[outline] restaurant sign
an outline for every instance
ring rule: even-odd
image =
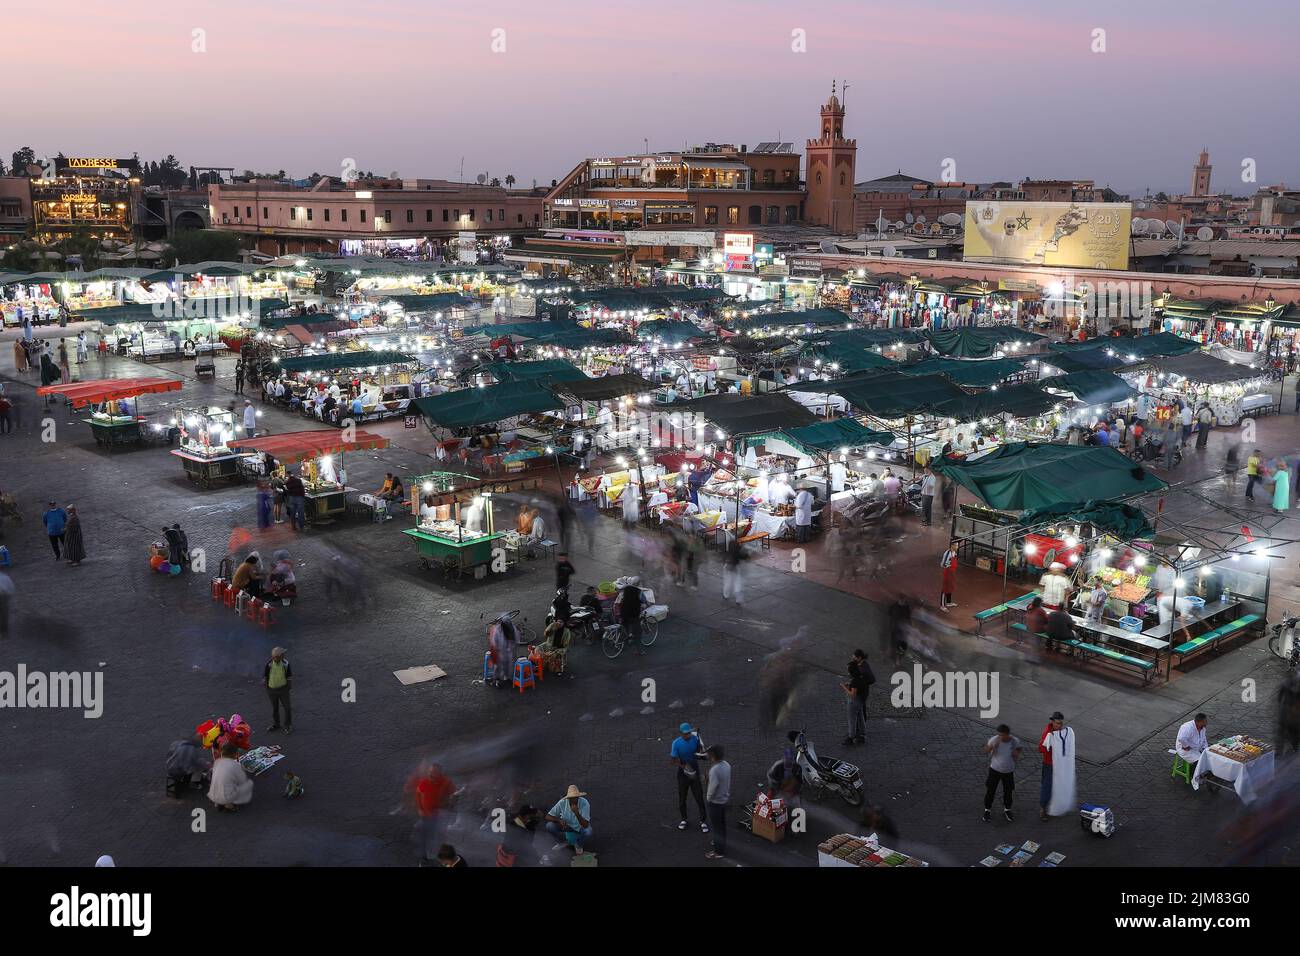
[[[75,169],[115,169],[129,165],[129,160],[92,157],[66,157],[63,162],[64,168]]]

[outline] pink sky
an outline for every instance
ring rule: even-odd
[[[443,179],[479,173],[549,183],[585,157],[712,142],[756,143],[781,138],[798,144],[816,132],[817,112],[834,78],[848,81],[846,134],[858,138],[858,180],[896,171],[937,179],[943,159],[954,158],[959,179],[1092,178],[1124,191],[1187,189],[1198,149],[1210,148],[1217,189],[1246,194],[1256,187],[1239,181],[1242,158],[1256,159],[1259,183],[1300,183],[1300,136],[1294,122],[1294,72],[1287,68],[1300,19],[1296,4],[1264,0],[1239,8],[1203,0],[1095,0],[1030,4],[1011,0],[820,0],[701,4],[675,0],[638,4],[568,0],[486,0],[453,8],[424,0],[225,0],[221,3],[63,0],[57,20],[33,6],[6,10],[7,65],[23,94],[6,98],[0,156],[30,144],[39,154],[157,156],[173,151],[183,163],[337,174],[348,157],[364,170]],[[1107,52],[1091,53],[1092,30],[1105,29]],[[793,30],[806,30],[806,54],[791,51]],[[205,31],[206,53],[191,52],[195,29]],[[505,30],[505,53],[491,52],[496,28]]]

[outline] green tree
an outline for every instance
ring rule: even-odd
[[[12,153],[12,158],[11,166],[16,175],[25,175],[27,166],[36,163],[36,154],[32,147],[25,146]]]
[[[493,177],[490,182],[490,185],[494,187],[501,187],[501,181],[498,177]]]
[[[238,261],[240,257],[240,238],[237,234],[213,229],[195,229],[176,233],[168,242],[170,255],[182,263],[193,263],[212,260],[219,261]]]
[[[514,174],[510,174],[505,177],[505,183],[508,188],[514,186],[517,180],[513,175]]]

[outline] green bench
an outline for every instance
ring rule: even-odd
[[[977,623],[977,633],[982,633],[982,626],[985,621],[1004,615],[1008,610],[1025,610],[1034,597],[1039,596],[1041,592],[1033,592],[1002,603],[991,608],[977,612],[974,616]]]
[[[1064,645],[1079,653],[1083,659],[1097,658],[1099,663],[1105,663],[1124,668],[1137,670],[1145,683],[1149,682],[1156,672],[1156,662],[1120,652],[1111,648],[1075,639],[1068,641],[1055,641],[1046,634],[1030,632],[1025,624],[1017,622],[1011,625],[1012,629],[1027,633],[1031,633],[1045,641]]]
[[[1179,645],[1172,650],[1171,656],[1176,655],[1180,663],[1187,658],[1204,650],[1213,649],[1218,644],[1243,632],[1260,619],[1259,614],[1247,614]]]

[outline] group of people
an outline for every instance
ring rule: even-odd
[[[251,552],[233,571],[231,585],[236,591],[241,591],[260,599],[289,602],[297,597],[296,578],[290,554],[286,549],[277,549],[269,569],[264,566],[260,554],[256,551]]]
[[[1067,726],[1063,714],[1056,710],[1050,717],[1041,734],[1037,749],[1042,761],[1039,800],[1039,817],[1045,821],[1052,817],[1070,814],[1075,812],[1077,739],[1073,729]],[[1014,822],[1013,798],[1016,766],[1024,750],[1021,740],[1013,734],[1006,723],[1000,725],[984,745],[984,752],[989,756],[982,816],[984,823],[991,820],[994,801],[999,788],[1002,794],[1004,820]]]
[[[80,519],[76,506],[71,503],[62,508],[54,501],[50,501],[41,518],[56,561],[63,560],[70,566],[78,566],[85,559],[86,554]]]

